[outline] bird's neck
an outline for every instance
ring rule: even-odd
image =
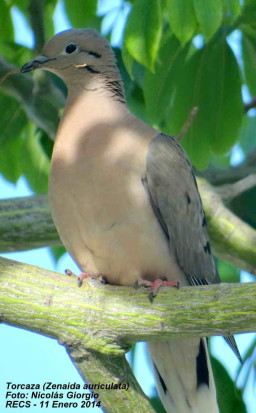
[[[69,91],[68,95],[68,99],[71,100],[77,99],[80,94],[84,96],[87,92],[88,96],[92,92],[94,92],[94,97],[100,96],[104,94],[113,100],[121,103],[125,104],[125,94],[122,80],[119,72],[116,66],[110,66],[106,67],[104,66],[97,70],[91,68],[92,72],[85,75],[81,71],[79,74],[75,73],[75,75],[68,78],[66,82]]]
[[[78,138],[80,136],[86,137],[90,135],[95,129],[104,131],[104,128],[113,127],[121,122],[127,123],[131,115],[125,103],[113,95],[112,91],[109,89],[98,87],[98,85],[89,84],[83,87],[69,88],[67,100],[63,115],[60,124],[57,136],[58,140],[61,136],[70,137],[70,139],[74,139],[74,130]]]

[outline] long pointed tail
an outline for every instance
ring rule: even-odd
[[[149,352],[152,360],[157,384],[157,389],[161,400],[165,408],[168,413],[219,413],[217,403],[215,386],[206,343],[205,339],[196,338],[194,339],[183,339],[148,343]]]

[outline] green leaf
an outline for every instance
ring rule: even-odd
[[[5,142],[12,140],[20,136],[21,132],[23,128],[26,123],[27,119],[23,110],[20,104],[14,99],[8,96],[0,96],[0,128],[1,132],[0,137],[0,146]]]
[[[175,36],[179,39],[182,44],[184,44],[193,37],[197,26],[197,22],[194,9],[193,4],[190,0],[167,0],[166,7],[168,21],[170,25],[171,29]]]
[[[21,160],[21,155],[20,157],[23,141],[21,135],[17,136],[9,141],[5,141],[1,142],[0,147],[0,171],[7,180],[11,182],[16,183],[20,176],[22,172],[22,168],[20,158]]]
[[[123,55],[121,50],[120,49],[120,48],[115,47],[111,48],[113,49],[115,55],[117,67],[118,67],[122,80],[123,81],[126,93],[127,93],[130,88],[132,84],[131,78],[130,77],[127,71],[123,61]]]
[[[200,31],[205,37],[206,41],[210,39],[215,33],[220,26],[222,19],[222,10],[223,6],[221,0],[193,0],[195,11],[196,16],[200,27]]]
[[[35,132],[34,126],[28,125],[26,138],[24,142],[22,154],[22,165],[23,173],[27,179],[30,186],[35,192],[40,193],[46,193],[48,189],[48,178],[50,167],[50,159],[46,154],[40,142],[41,138],[41,131]]]
[[[222,282],[229,283],[236,283],[240,282],[240,271],[236,268],[232,266],[226,262],[223,261],[218,259],[218,271],[220,275],[221,279]]]
[[[126,44],[124,44],[121,50],[122,58],[122,60],[128,73],[132,80],[133,79],[134,79],[133,73],[134,59],[128,51],[125,45]]]
[[[12,0],[12,5],[15,6],[20,9],[20,10],[23,14],[25,18],[28,18],[29,16],[29,8],[30,0]],[[27,20],[28,22],[28,19]]]
[[[249,380],[251,374],[255,385],[256,373],[255,359],[254,355],[256,347],[256,337],[254,334],[254,338],[253,340],[246,349],[246,353],[244,354],[243,355],[243,364],[239,366],[236,379],[237,380],[241,373],[242,372],[243,372],[242,376],[243,380],[241,386],[241,387],[243,391],[245,390]],[[240,382],[241,384],[241,380],[240,378]]]
[[[54,144],[53,140],[47,135],[45,131],[41,130],[40,131],[40,137],[39,141],[42,148],[45,153],[50,160],[52,156],[52,154]]]
[[[232,201],[228,206],[233,212],[252,227],[256,228],[255,200],[256,196],[256,188],[254,187],[244,192],[234,199]],[[256,121],[256,117],[244,116],[241,128],[239,134],[239,142],[241,147],[246,154],[255,148],[255,139]]]
[[[192,109],[198,107],[198,112],[181,143],[188,152],[191,162],[199,169],[203,169],[207,167],[211,155],[210,136],[209,130],[207,126],[207,117],[209,117],[208,108],[201,104],[205,88],[207,84],[204,80],[204,75],[203,66],[205,62],[203,58],[203,49],[193,55],[176,74],[173,80],[176,87],[175,93],[171,101],[167,118],[167,123],[170,133],[178,137],[182,129],[190,116]]]
[[[149,398],[150,402],[155,412],[160,413],[166,413],[166,411],[163,406],[161,401],[156,391],[155,391],[154,395]]]
[[[137,0],[134,5],[128,19],[125,32],[125,45],[130,55],[140,63],[152,71],[154,70],[154,63],[159,49],[162,31],[162,25],[161,2],[160,0],[152,0],[149,7],[148,0]]]
[[[60,246],[55,246],[57,247],[52,247],[50,248],[50,252],[55,262],[56,264],[60,258],[67,252],[65,248],[66,247]]]
[[[244,116],[239,134],[239,141],[242,149],[243,149],[246,154],[250,152],[255,146],[255,141],[256,121],[256,117],[246,116]]]
[[[126,99],[128,106],[132,113],[139,117],[141,119],[145,120],[145,105],[143,93],[142,88],[138,84],[137,78],[132,81],[127,71],[123,61],[123,54],[119,48],[113,48],[117,62],[117,66],[119,70],[124,84]],[[140,65],[131,57],[133,63],[133,70],[136,75],[136,78],[140,77],[137,72],[138,66],[144,70],[144,68]]]
[[[237,388],[224,367],[215,357],[211,357],[211,362],[215,379],[216,388],[217,392],[217,397],[220,410],[220,413],[246,413],[246,408],[242,398],[241,390]]]
[[[9,5],[8,5],[6,1],[0,1],[0,38],[1,42],[13,40],[14,36],[13,23],[12,24],[11,12],[10,14],[11,9]]]
[[[138,85],[135,81],[126,96],[127,100],[127,105],[128,103],[129,108],[134,115],[138,117],[142,120],[146,122],[148,122],[147,115],[146,117],[145,110],[145,104],[144,100],[143,91]]]
[[[26,61],[32,60],[33,56],[32,51],[31,49],[20,45],[11,41],[6,41],[5,43],[1,45],[1,53],[4,57],[5,59],[19,67],[23,65]]]
[[[170,37],[167,37],[163,43],[159,52],[159,57],[155,69],[155,74],[147,71],[145,75],[143,87],[146,107],[146,112],[151,122],[152,123],[163,124],[165,118],[169,116],[169,109],[176,90],[176,79],[185,62],[188,51],[188,47],[187,46],[183,48],[174,36]]]
[[[169,130],[178,135],[189,116],[193,107],[198,107],[198,113],[182,142],[189,154],[192,162],[197,168],[202,169],[207,167],[211,156],[211,151],[217,154],[221,154],[227,152],[233,145],[236,142],[243,114],[243,106],[241,92],[241,80],[238,64],[230,48],[224,38],[219,38],[218,41],[212,42],[196,52],[186,64],[183,69],[179,71],[177,76],[174,80],[176,87],[176,92],[169,113]]]
[[[73,27],[80,28],[87,27],[94,28],[100,31],[101,18],[96,15],[97,11],[97,0],[79,0],[79,8],[74,6],[74,0],[65,0],[65,8],[69,19]]]
[[[224,6],[225,7],[227,16],[226,17],[232,22],[234,22],[240,14],[241,12],[241,8],[240,1],[238,0],[223,0]]]
[[[228,206],[236,215],[253,228],[256,228],[256,218],[255,207],[256,191],[256,187],[251,188],[251,189],[244,192],[239,196],[238,196],[231,201]]]
[[[256,6],[255,1],[256,0],[244,0],[243,2],[246,7],[249,6]]]
[[[219,155],[212,155],[211,160],[211,165],[217,168],[226,168],[230,166],[231,152],[228,153]]]
[[[46,39],[50,39],[55,34],[54,25],[53,16],[58,0],[47,0],[45,1],[44,2],[44,19],[45,31],[45,35]]]
[[[6,179],[14,183],[16,183],[21,174],[21,169],[20,154],[23,143],[22,138],[22,132],[27,121],[27,119],[21,106],[16,100],[8,96],[0,96],[0,128],[1,132],[0,137],[0,171]]]
[[[243,30],[244,30],[245,28],[246,32],[252,32],[256,30],[256,4],[255,0],[244,0],[244,5],[242,10],[242,14],[240,20],[240,24]],[[248,27],[243,27],[246,25]]]
[[[256,95],[256,41],[254,36],[254,38],[244,33],[243,32],[242,41],[242,53],[244,65],[245,77],[247,85],[252,95]]]

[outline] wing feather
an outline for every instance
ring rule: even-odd
[[[147,158],[146,176],[144,178],[144,184],[147,189],[153,209],[169,241],[171,251],[175,256],[180,266],[186,275],[191,285],[197,285],[219,283],[220,281],[212,255],[210,245],[206,224],[206,220],[192,167],[184,151],[173,137],[160,133],[150,142]]]
[[[186,275],[188,280],[191,285],[205,285],[209,284],[220,283],[220,279],[212,256],[208,234],[206,220],[192,167],[184,151],[173,137],[160,133],[150,142],[147,157],[146,174],[142,181],[148,193],[151,204],[155,213],[169,242],[170,250],[175,256],[180,266]],[[226,336],[225,339],[241,362],[241,357],[233,336]]]

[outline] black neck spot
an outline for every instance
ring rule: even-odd
[[[78,66],[78,69],[81,70],[86,70],[90,72],[91,73],[95,74],[99,74],[101,72],[97,70],[92,67],[93,66],[87,65],[81,65],[81,67]]]
[[[101,55],[99,53],[92,51],[88,51],[88,54],[93,56],[97,58],[101,58]]]
[[[90,66],[89,65],[85,67],[86,70],[92,73],[96,74],[100,73],[100,72],[94,69]]]

